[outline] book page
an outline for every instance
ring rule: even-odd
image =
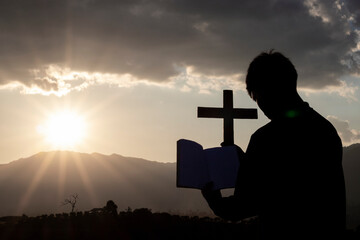
[[[208,168],[203,149],[201,145],[193,141],[182,139],[177,141],[177,187],[182,187],[202,189],[209,180]]]
[[[210,148],[204,150],[206,158],[208,162],[210,179],[214,182],[214,190],[220,189],[231,188],[235,187],[238,171],[239,165],[239,161],[236,146],[227,146],[225,147]]]

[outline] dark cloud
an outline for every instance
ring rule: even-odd
[[[173,66],[192,65],[200,73],[218,75],[244,73],[250,61],[261,51],[273,48],[282,52],[291,58],[299,71],[299,84],[306,87],[319,88],[330,85],[337,85],[339,77],[357,69],[356,55],[350,53],[358,41],[355,31],[356,23],[351,27],[348,20],[351,14],[358,16],[358,2],[347,0],[341,9],[335,6],[338,1],[319,1],[277,0],[270,1],[254,0],[243,1],[215,0],[180,1],[144,0],[85,0],[81,1],[65,0],[0,0],[0,83],[16,80],[28,85],[35,84],[46,89],[56,89],[56,82],[45,78],[41,80],[33,79],[29,70],[43,68],[51,64],[66,67],[79,71],[118,73],[129,73],[137,77],[159,82],[164,81],[177,74]]]
[[[358,27],[360,24],[360,1],[356,0],[343,0],[344,4],[351,13],[353,16],[356,23]]]

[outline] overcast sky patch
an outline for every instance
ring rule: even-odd
[[[273,48],[284,53],[293,61],[299,73],[299,86],[310,89],[321,89],[331,86],[342,86],[340,78],[345,75],[359,73],[359,52],[356,47],[359,42],[359,1],[293,0],[264,1],[260,0],[242,1],[229,0],[167,1],[154,0],[150,1],[130,0],[124,1],[108,0],[72,1],[55,0],[51,1],[28,0],[26,1],[3,1],[0,11],[0,28],[4,34],[1,35],[0,62],[0,84],[5,85],[12,82],[18,82],[27,88],[37,88],[47,92],[60,92],[68,86],[62,86],[63,82],[55,78],[40,78],[34,75],[33,69],[44,69],[48,66],[54,65],[77,72],[87,72],[120,75],[128,74],[134,79],[158,83],[168,83],[179,74],[173,65],[191,66],[202,76],[214,76],[208,80],[229,76],[244,75],[250,61],[259,53]]]

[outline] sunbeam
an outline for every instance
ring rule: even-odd
[[[98,199],[94,191],[94,189],[90,179],[87,173],[83,164],[83,159],[81,158],[77,155],[73,156],[75,157],[74,161],[78,172],[79,174],[85,189],[87,192],[90,198],[90,201],[93,206],[97,206],[99,203]]]
[[[55,154],[55,151],[51,153],[46,155],[46,158],[42,159],[41,164],[38,169],[37,172],[33,178],[27,189],[25,193],[21,198],[16,212],[19,214],[22,214],[24,209],[28,205],[30,200],[38,185],[41,181],[45,173]]]

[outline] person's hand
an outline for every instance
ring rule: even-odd
[[[236,148],[239,160],[240,162],[242,158],[243,159],[245,155],[244,151],[237,145],[233,144],[234,145],[226,145],[225,142],[223,142],[219,145],[221,145],[221,147],[230,146],[235,146]]]
[[[220,190],[213,190],[214,183],[212,182],[208,182],[201,190],[201,192],[203,196],[207,201],[209,203],[214,201],[218,199],[221,199],[222,197]]]
[[[243,151],[238,145],[234,144],[229,145],[224,142],[223,141],[220,145],[222,146],[220,147],[231,146],[235,146],[238,151],[243,152]]]

